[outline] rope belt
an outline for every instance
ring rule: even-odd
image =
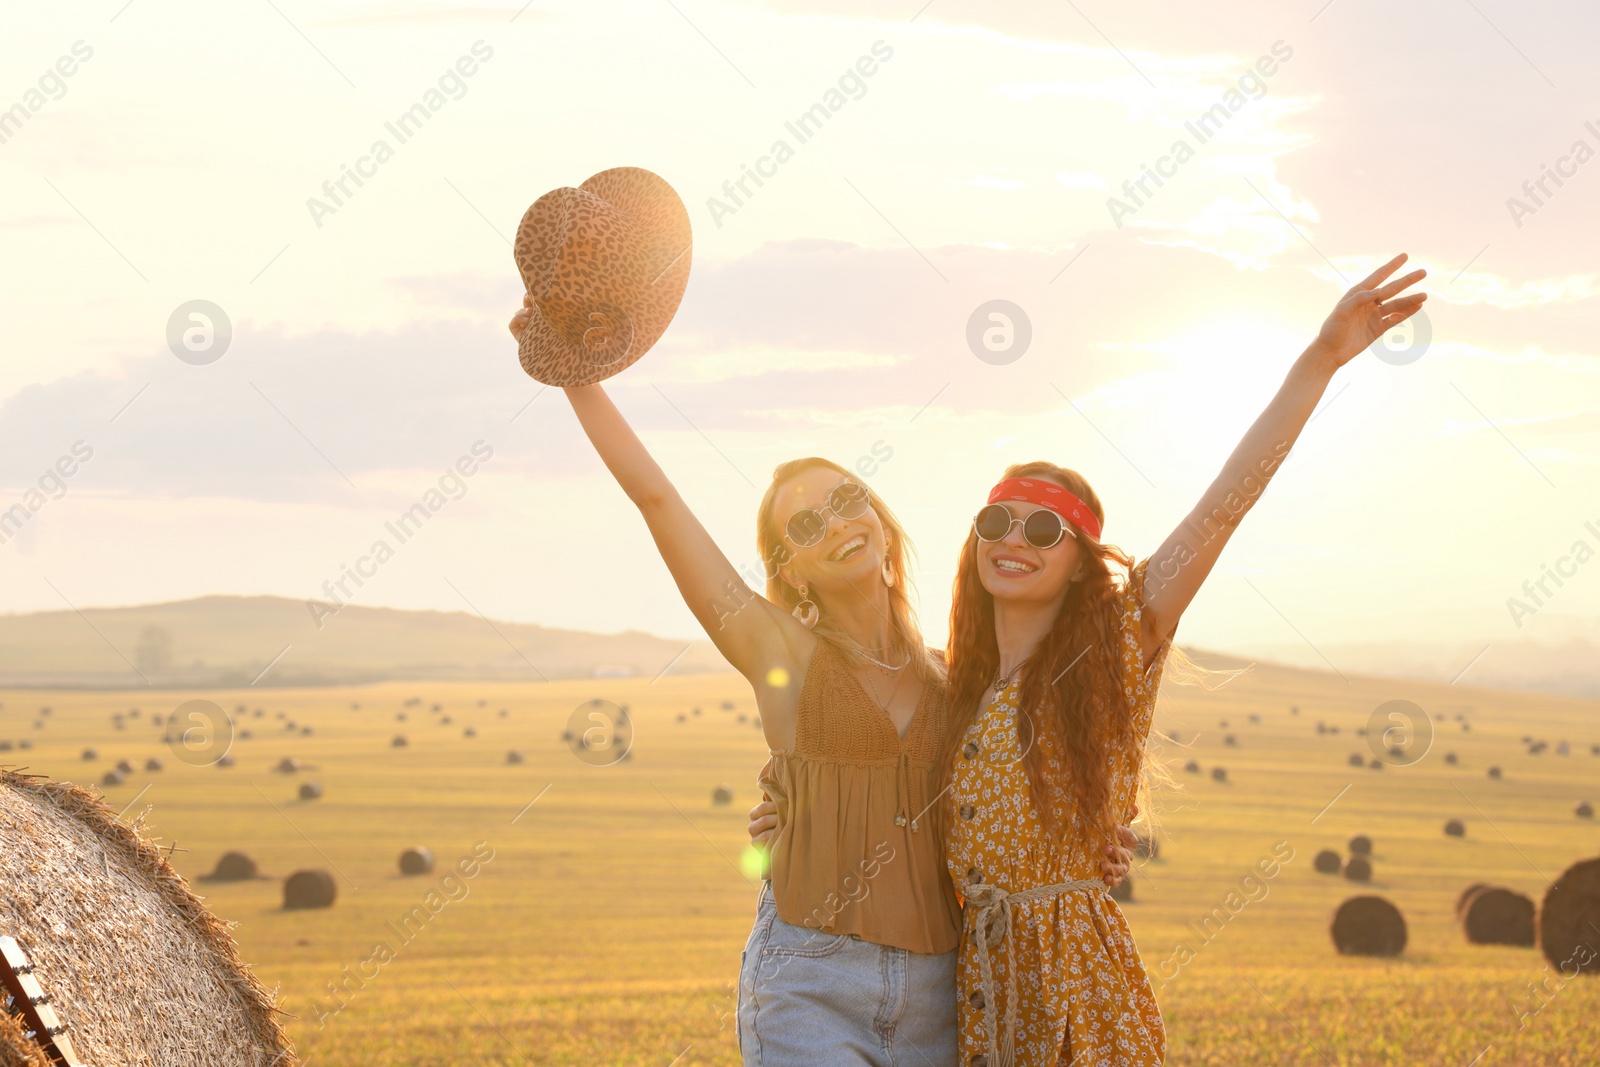
[[[1073,891],[1108,891],[1103,880],[1085,879],[1038,887],[1007,894],[996,885],[981,883],[965,887],[965,911],[973,915],[974,931],[973,943],[977,951],[982,989],[984,1019],[989,1048],[988,1067],[1012,1067],[1014,1060],[1014,1041],[1017,1007],[1017,961],[1012,947],[1011,928],[1011,904],[1047,898]],[[1007,965],[1007,991],[1003,1029],[997,1033],[994,983],[990,948],[1004,943]]]

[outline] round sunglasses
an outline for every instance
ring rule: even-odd
[[[799,548],[809,548],[821,543],[827,532],[827,520],[824,513],[831,513],[843,519],[854,519],[864,514],[870,504],[870,493],[865,487],[847,480],[831,491],[822,511],[807,508],[796,511],[785,524],[785,536]]]
[[[975,517],[973,527],[976,534],[982,541],[995,542],[1004,539],[1015,524],[1022,524],[1024,538],[1030,546],[1042,550],[1053,547],[1066,535],[1077,536],[1055,511],[1045,508],[1040,508],[1032,512],[1024,519],[1015,518],[1003,504],[995,503],[985,506]]]

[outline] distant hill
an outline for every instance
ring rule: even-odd
[[[318,628],[304,602],[276,597],[210,596],[196,599],[143,606],[0,615],[0,686],[120,688],[150,685],[169,687],[295,686],[417,679],[532,680],[612,675],[651,678],[666,669],[674,673],[718,672],[732,669],[708,641],[680,642],[639,632],[598,634],[495,621],[464,612],[411,611],[348,605]]]

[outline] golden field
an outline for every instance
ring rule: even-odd
[[[315,1065],[737,1064],[733,986],[757,888],[744,871],[745,817],[765,750],[748,688],[733,674],[522,684],[394,683],[344,688],[161,692],[0,691],[0,740],[32,740],[0,761],[98,788],[104,771],[126,758],[136,771],[104,795],[175,852],[172,861],[217,914],[234,922],[242,954],[278,995],[302,1058]],[[1156,724],[1184,741],[1157,749],[1178,783],[1157,793],[1162,852],[1138,868],[1128,916],[1168,1020],[1170,1064],[1593,1064],[1600,1061],[1600,979],[1560,983],[1535,949],[1469,946],[1454,923],[1455,897],[1469,882],[1499,882],[1538,898],[1570,862],[1600,853],[1600,829],[1572,811],[1580,800],[1600,801],[1600,704],[1571,699],[1261,667],[1216,691],[1166,685]],[[1343,958],[1332,949],[1327,925],[1338,902],[1360,891],[1381,893],[1405,912],[1410,942],[1398,960]],[[238,708],[232,767],[185,765],[150,720],[196,698]],[[1412,699],[1432,716],[1437,735],[1429,754],[1412,766],[1350,767],[1350,754],[1373,755],[1360,731],[1382,702]],[[560,738],[576,708],[594,698],[627,705],[634,733],[630,759],[603,767],[583,763]],[[1312,871],[1312,856],[1359,833],[1373,837],[1375,877],[1367,888]],[[306,866],[334,871],[340,896],[331,910],[282,910],[281,877]],[[197,881],[226,849],[246,850],[273,879],[226,884]],[[396,857],[411,844],[431,847],[438,864],[431,876],[401,877]],[[1275,848],[1294,855],[1270,880],[1243,882]],[[1227,918],[1204,937],[1194,926],[1216,908]],[[493,851],[470,878],[444,874]],[[322,799],[298,800],[301,781],[322,783]],[[734,788],[731,806],[711,803],[719,782]],[[1467,823],[1464,839],[1441,833],[1451,817]],[[273,771],[283,756],[306,765],[293,775]],[[1529,755],[1523,736],[1548,740],[1546,752]],[[148,756],[164,759],[162,772],[143,771]],[[1192,758],[1208,773],[1183,773]],[[1210,780],[1219,763],[1231,780]]]

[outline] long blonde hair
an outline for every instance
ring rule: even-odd
[[[895,581],[888,589],[890,636],[890,663],[908,657],[911,667],[924,684],[944,684],[944,659],[925,646],[910,595],[909,563],[915,552],[898,519],[877,494],[869,489],[870,504],[889,536],[886,557]],[[865,487],[864,481],[837,463],[818,457],[807,457],[778,464],[761,504],[758,517],[757,540],[766,579],[766,598],[791,612],[803,599],[796,588],[783,579],[779,570],[792,556],[773,513],[780,486],[804,472],[817,467],[829,469]],[[819,618],[812,632],[852,657],[865,657],[869,651],[838,626],[828,609],[827,603],[812,589],[810,599],[819,607]]]

